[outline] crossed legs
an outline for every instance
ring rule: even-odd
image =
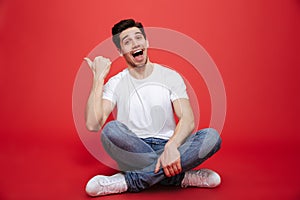
[[[120,169],[124,174],[126,183],[128,187],[126,191],[133,192],[137,192],[152,186],[153,185],[159,183],[166,185],[181,185],[183,179],[186,171],[190,170],[199,165],[214,154],[220,149],[221,141],[220,137],[217,131],[211,128],[204,129],[200,130],[188,137],[184,144],[179,147],[179,151],[181,156],[182,173],[169,178],[165,176],[163,171],[161,168],[156,174],[154,171],[157,160],[162,151],[167,140],[156,138],[149,138],[143,139],[139,138],[123,124],[118,121],[112,121],[107,123],[102,132],[102,136],[101,138],[103,146],[108,153],[118,164]]]

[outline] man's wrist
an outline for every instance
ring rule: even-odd
[[[93,84],[93,89],[92,87],[93,92],[97,97],[101,97],[102,96],[103,90],[104,80],[100,80],[94,79]]]
[[[94,80],[94,82],[100,84],[98,83],[103,84],[104,84],[104,77],[95,75]]]
[[[167,147],[172,146],[177,147],[175,148],[179,148],[180,144],[175,140],[174,139],[170,139],[167,143],[166,145]]]

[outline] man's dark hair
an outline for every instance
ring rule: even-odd
[[[112,31],[113,38],[112,38],[114,43],[119,49],[121,48],[120,43],[120,38],[119,36],[121,32],[127,29],[132,27],[136,27],[139,28],[143,35],[146,40],[146,36],[142,23],[136,21],[132,19],[124,19],[126,20],[122,20],[113,26]]]

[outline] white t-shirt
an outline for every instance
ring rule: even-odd
[[[117,120],[123,123],[140,138],[155,137],[157,138],[168,139],[172,136],[176,126],[174,118],[174,114],[172,104],[173,101],[180,98],[188,98],[185,84],[181,76],[175,71],[155,63],[152,72],[146,79],[134,79],[129,73],[128,69],[123,70],[116,75],[109,79],[109,81],[104,85],[103,98],[112,101],[117,107]]]

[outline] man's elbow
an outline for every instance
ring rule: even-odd
[[[100,125],[94,125],[87,123],[86,122],[86,127],[88,131],[93,132],[98,132],[100,128]]]
[[[193,119],[190,123],[190,132],[194,131],[195,127],[195,124]]]

